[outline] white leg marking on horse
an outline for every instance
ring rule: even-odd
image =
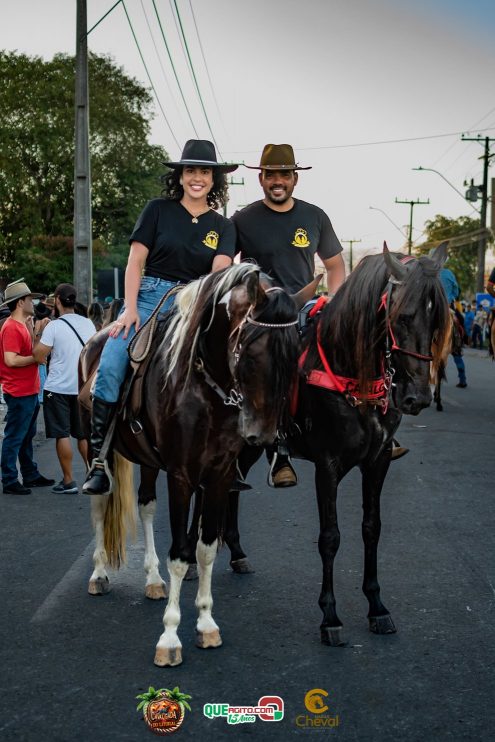
[[[211,646],[218,645],[219,635],[219,629],[212,616],[212,611],[213,601],[211,588],[213,565],[216,557],[218,541],[216,539],[210,546],[203,543],[200,536],[197,544],[196,553],[199,577],[199,582],[197,595],[195,603],[199,613],[197,624],[196,626],[198,634],[217,635],[216,644],[211,644]]]
[[[98,579],[109,579],[105,568],[107,564],[108,560],[104,545],[104,519],[106,507],[108,499],[108,495],[91,495],[91,517],[93,526],[95,533],[95,549],[93,555],[94,570],[90,578],[90,583]]]
[[[153,524],[156,508],[156,500],[152,500],[147,505],[139,505],[139,514],[143,529],[145,549],[144,562],[144,567],[146,575],[146,596],[153,599],[166,598],[166,588],[165,583],[160,574],[159,569],[159,560],[155,548]]]
[[[170,577],[170,583],[169,596],[163,619],[165,630],[160,637],[157,646],[157,651],[163,649],[163,650],[181,648],[182,646],[178,636],[177,631],[180,621],[181,616],[180,609],[180,595],[182,582],[188,568],[188,563],[177,559],[173,560],[167,559],[167,566]]]

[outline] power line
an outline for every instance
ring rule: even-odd
[[[161,33],[167,52],[169,59],[181,96],[189,118],[191,124],[195,134],[199,140],[199,136],[195,126],[190,112],[179,80],[177,73],[170,51],[163,29],[160,17],[154,0],[151,1],[153,5]]]
[[[193,7],[192,0],[189,0],[190,9],[201,53],[206,73],[210,87],[212,95],[220,121],[225,132],[227,132],[223,119],[222,115],[215,92],[212,80],[209,71],[207,62],[198,27]]]
[[[313,147],[301,147],[297,146],[294,148],[298,151],[325,150],[344,148],[358,147],[389,144],[402,143],[413,141],[418,141],[439,138],[443,138],[464,135],[466,131],[431,135],[419,137],[415,137],[367,142],[353,143],[337,145],[325,145]],[[238,151],[230,151],[229,154],[251,154],[256,153],[260,150],[242,150]],[[479,131],[491,131],[495,127],[490,127]]]
[[[135,42],[140,56],[151,86],[160,109],[167,125],[173,138],[176,143],[178,148],[180,149],[180,145],[174,133],[163,108],[152,80],[142,53],[135,33],[126,7],[124,0],[122,0],[122,4]]]
[[[113,6],[93,25],[89,31],[87,31],[86,36],[88,36],[105,18],[112,12],[114,8],[118,6],[122,0],[117,0]]]
[[[175,97],[170,85],[162,60],[155,41],[151,27],[146,10],[144,5],[143,0],[140,0],[141,6],[155,51],[162,73],[170,95],[171,100],[173,101],[178,114],[181,120],[181,124],[184,125],[184,121],[181,113],[177,105]]]
[[[206,110],[200,90],[188,46],[180,14],[176,0],[173,0],[181,33],[185,47],[186,52],[198,96],[205,118],[206,122],[214,143],[221,159],[223,159],[217,142],[216,141]]]

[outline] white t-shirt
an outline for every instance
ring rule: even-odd
[[[75,329],[85,344],[95,332],[95,327],[90,319],[74,313],[63,314],[64,322],[59,319],[50,321],[43,331],[40,342],[45,345],[52,348],[49,364],[49,370],[44,389],[61,394],[78,395],[78,361],[83,346],[71,327]],[[70,327],[65,323],[70,323]]]

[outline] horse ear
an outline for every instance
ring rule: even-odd
[[[260,283],[260,275],[258,271],[254,271],[249,273],[245,281],[245,286],[249,303],[253,306],[262,302],[265,297],[265,293]]]
[[[428,256],[435,264],[440,270],[447,260],[447,256],[448,240],[443,242],[435,248],[430,251]]]
[[[385,262],[391,274],[395,279],[399,281],[403,281],[407,274],[407,270],[405,266],[390,252],[387,246],[386,242],[384,242],[383,247],[383,254]]]
[[[302,308],[306,303],[308,301],[314,297],[316,290],[322,279],[324,274],[318,274],[313,281],[308,284],[296,293],[291,295],[296,305],[298,310]]]

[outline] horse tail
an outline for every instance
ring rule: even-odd
[[[104,519],[104,545],[110,567],[118,569],[126,560],[126,539],[129,532],[134,540],[136,533],[136,505],[133,474],[133,464],[114,450],[113,455],[114,462],[113,473],[113,492],[109,496]]]

